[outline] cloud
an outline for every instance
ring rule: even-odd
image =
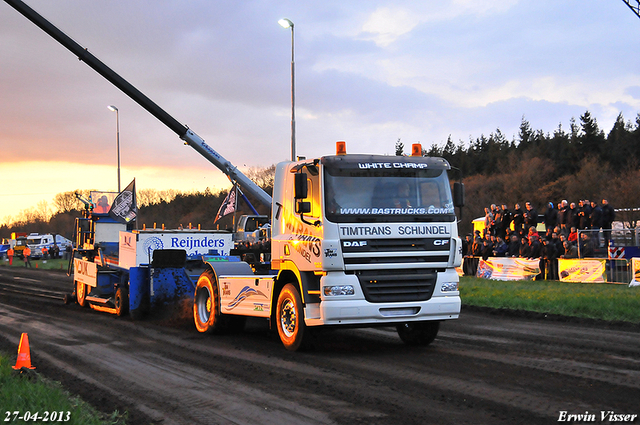
[[[372,11],[362,26],[362,38],[373,40],[379,47],[387,47],[403,36],[411,32],[421,24],[448,22],[463,16],[485,16],[503,13],[518,2],[514,0],[500,1],[485,1],[455,0],[440,2],[395,2],[390,6],[381,6]]]
[[[591,2],[587,8],[574,2],[501,0],[356,1],[314,0],[308,2],[216,1],[198,0],[186,3],[173,0],[157,2],[103,2],[30,0],[30,5],[84,46],[236,165],[267,166],[289,157],[290,123],[290,32],[276,25],[283,16],[295,21],[296,119],[299,154],[311,157],[332,153],[336,140],[347,140],[350,153],[393,153],[395,141],[443,144],[450,134],[455,141],[478,137],[500,128],[508,138],[516,134],[523,114],[534,128],[549,132],[589,109],[604,130],[611,126],[619,113],[632,120],[640,107],[640,90],[637,83],[640,63],[635,44],[640,23],[622,2]],[[110,168],[115,162],[115,115],[106,108],[111,103],[120,109],[122,164],[129,170],[153,168],[192,170],[195,176],[207,169],[220,174],[165,126],[6,4],[0,3],[0,147],[3,161],[39,161],[40,165],[59,161]]]

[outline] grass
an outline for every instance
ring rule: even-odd
[[[630,287],[626,285],[586,283],[574,283],[554,281],[500,281],[469,277],[460,277],[460,296],[464,305],[521,310],[575,317],[597,319],[609,321],[619,321],[640,324],[640,287]]]
[[[61,259],[53,259],[43,260],[41,259],[37,260],[31,259],[31,264],[33,268],[43,269],[48,270],[61,270],[66,272],[68,266],[69,260]],[[14,258],[11,266],[9,266],[9,261],[4,259],[0,260],[0,266],[13,267],[24,267],[24,261],[18,257]]]
[[[16,416],[24,416],[28,411],[31,416],[39,413],[40,419],[49,411],[49,423],[65,423],[77,425],[125,425],[127,415],[114,412],[110,415],[106,415],[96,410],[78,397],[70,394],[58,383],[47,379],[36,373],[22,373],[13,369],[8,356],[0,351],[0,406],[2,407],[0,420],[11,424],[34,423],[46,423],[42,419],[25,421],[16,420],[13,412],[18,412]]]

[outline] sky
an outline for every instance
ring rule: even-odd
[[[640,110],[640,57],[637,53],[640,19],[620,0],[559,1],[481,0],[350,0],[278,0],[114,0],[107,2],[76,0],[27,0],[27,4],[131,83],[238,168],[266,167],[290,158],[291,122],[291,32],[276,23],[284,16],[294,22],[296,144],[297,154],[310,158],[335,153],[335,142],[345,140],[348,153],[394,154],[398,138],[409,152],[411,143],[444,145],[450,136],[456,145],[499,130],[512,141],[524,117],[534,130],[551,133],[560,126],[565,130],[588,109],[607,134],[619,113],[633,123]],[[0,1],[0,225],[20,216],[21,212],[45,203],[55,210],[52,199],[58,193],[80,189],[117,190],[117,126],[119,121],[122,189],[135,177],[137,189],[220,190],[230,187],[226,177],[164,125],[6,3]],[[107,109],[115,104],[118,114]]]

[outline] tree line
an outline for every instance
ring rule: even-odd
[[[574,202],[584,198],[599,201],[606,197],[614,208],[640,208],[640,114],[636,115],[635,122],[626,121],[620,113],[608,134],[600,129],[595,117],[587,110],[577,121],[572,117],[569,129],[565,130],[561,124],[551,133],[533,129],[528,121],[523,117],[517,134],[509,141],[499,129],[486,136],[482,135],[467,142],[454,143],[450,136],[443,146],[433,144],[423,151],[423,155],[445,157],[455,169],[451,173],[452,180],[464,180],[466,190],[466,205],[459,214],[461,232],[470,232],[472,219],[483,216],[484,206],[507,203],[511,208],[516,203],[532,202],[542,214],[548,201],[556,204],[564,199]],[[202,229],[231,228],[233,217],[229,216],[214,224],[215,215],[227,194],[227,189],[216,191],[208,189],[201,192],[158,191],[151,189],[138,190],[139,217],[137,226],[174,228],[200,225]],[[57,194],[51,207],[44,201],[32,209],[21,212],[17,218],[0,227],[0,236],[7,237],[13,231],[53,232],[71,236],[74,219],[79,216],[83,205],[75,198],[73,191]],[[275,164],[269,167],[250,169],[246,174],[268,193],[272,193]],[[616,216],[634,225],[640,218],[636,211]],[[404,155],[404,145],[399,138],[395,146],[396,155]],[[253,202],[261,214],[269,214],[268,209]],[[250,213],[250,209],[242,202],[239,213]]]
[[[202,191],[183,192],[174,190],[141,189],[136,192],[138,211],[137,225],[139,229],[156,227],[169,229],[194,227],[208,230],[232,228],[234,216],[231,214],[214,223],[216,215],[228,193],[229,189],[213,190],[207,188]],[[78,193],[88,200],[91,190],[78,190],[56,194],[51,206],[43,200],[37,206],[22,211],[15,217],[9,217],[6,223],[0,226],[0,237],[9,238],[12,232],[43,233],[56,233],[72,239],[76,218],[81,217],[84,204],[74,195]],[[253,167],[246,172],[247,176],[268,193],[272,194],[275,165],[263,168]],[[268,208],[261,205],[247,193],[248,199],[260,214],[269,214]],[[253,213],[246,202],[239,200],[237,215]]]
[[[558,203],[564,199],[576,203],[581,199],[598,200],[607,199],[614,208],[640,208],[640,114],[636,115],[635,122],[625,121],[621,112],[608,134],[599,128],[596,118],[587,110],[579,119],[579,123],[572,117],[569,129],[565,131],[561,124],[551,133],[533,129],[528,121],[523,117],[517,135],[509,141],[499,129],[487,136],[483,135],[466,143],[460,141],[457,145],[449,138],[444,146],[433,145],[422,153],[428,156],[439,156],[447,159],[456,170],[452,170],[452,179],[460,178],[465,182],[466,198],[460,230],[465,233],[471,230],[471,220],[484,215],[484,208],[492,204],[508,204],[512,209],[515,203],[532,202],[542,214],[548,202]],[[628,211],[617,216],[622,220],[628,221],[634,228],[639,218],[638,212]],[[404,148],[399,139],[396,145],[396,153]]]

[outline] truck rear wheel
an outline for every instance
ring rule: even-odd
[[[88,304],[86,300],[87,290],[87,285],[79,281],[75,281],[76,287],[76,298],[77,302],[81,307],[85,307],[89,305]]]
[[[210,269],[201,274],[198,280],[194,298],[194,304],[193,308],[195,325],[198,331],[204,333],[215,333],[224,330],[223,319],[220,310],[220,300],[218,286],[214,274]]]
[[[286,284],[278,296],[276,315],[277,328],[280,339],[287,350],[294,351],[308,349],[310,346],[310,333],[304,322],[304,316],[301,298],[298,289],[292,284]]]
[[[420,322],[408,322],[397,325],[396,328],[399,336],[405,344],[413,346],[427,346],[437,337],[440,321],[422,321]]]
[[[129,305],[129,299],[128,292],[127,288],[123,287],[119,287],[116,291],[114,303],[115,305],[116,315],[120,317],[125,315],[128,313]]]

